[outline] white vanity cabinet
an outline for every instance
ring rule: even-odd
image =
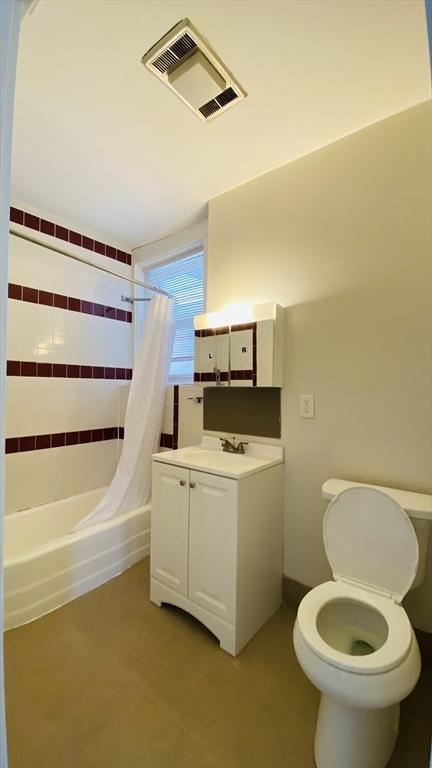
[[[238,479],[175,464],[155,457],[153,466],[151,549],[151,600],[158,605],[169,603],[179,606],[196,617],[218,637],[221,647],[235,656],[281,604],[283,535],[282,518],[282,464],[274,464]],[[187,449],[157,455],[180,454]]]

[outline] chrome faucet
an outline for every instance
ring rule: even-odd
[[[239,454],[245,454],[245,447],[249,443],[246,441],[239,441],[236,445],[236,440],[234,436],[231,441],[225,438],[219,438],[222,444],[222,451]]]

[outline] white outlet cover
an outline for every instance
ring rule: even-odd
[[[300,395],[300,416],[303,418],[314,418],[315,414],[314,397],[312,393],[307,395]]]

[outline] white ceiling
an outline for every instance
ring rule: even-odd
[[[20,45],[15,109],[12,193],[15,200],[132,248],[185,227],[204,215],[207,201],[234,186],[430,97],[430,82],[424,0],[129,0],[40,0],[33,13],[24,20]],[[247,99],[207,125],[200,122],[178,99],[140,64],[141,55],[181,18],[187,17],[197,26],[249,94]]]

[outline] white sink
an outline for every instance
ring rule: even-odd
[[[196,470],[238,479],[276,464],[282,463],[283,459],[282,448],[278,446],[262,445],[253,443],[245,448],[245,454],[239,454],[224,452],[217,438],[203,438],[203,443],[199,446],[186,447],[176,450],[162,452],[153,455],[154,460],[175,465],[192,468]]]

